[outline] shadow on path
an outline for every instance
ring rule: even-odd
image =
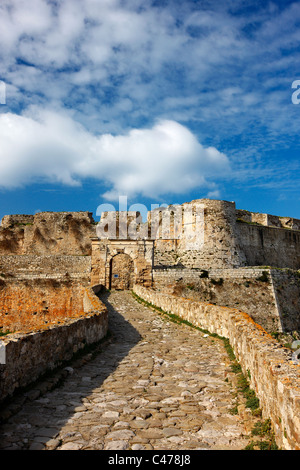
[[[28,401],[24,404],[20,410],[0,426],[0,450],[26,449],[37,450],[44,448],[43,444],[56,437],[59,432],[75,414],[79,412],[83,404],[83,400],[91,395],[95,389],[99,389],[103,383],[116,369],[121,361],[127,356],[129,352],[141,339],[141,335],[109,302],[110,292],[99,294],[100,300],[106,305],[109,315],[109,336],[92,352],[75,361],[69,363],[68,374],[61,384],[56,385],[52,390],[44,393],[42,391],[45,386],[45,382],[41,382],[35,385],[27,394]],[[17,400],[10,402],[10,407],[16,406]],[[51,382],[51,376],[46,380]]]

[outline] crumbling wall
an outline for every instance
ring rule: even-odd
[[[157,291],[169,293],[194,300],[222,306],[236,308],[249,314],[254,320],[265,328],[269,332],[282,331],[282,323],[272,283],[270,270],[265,270],[257,268],[240,268],[238,269],[216,269],[208,271],[198,269],[179,269],[155,270],[153,274],[154,287]]]
[[[24,332],[34,331],[38,329],[44,329],[59,322],[63,322],[69,318],[74,318],[82,316],[84,312],[82,297],[85,289],[80,282],[58,280],[53,279],[15,280],[0,280],[0,331],[4,332],[8,331],[13,332],[19,331]]]
[[[27,254],[46,255],[50,254],[57,255],[91,255],[91,243],[90,238],[96,234],[96,225],[93,219],[91,212],[41,212],[34,215],[13,215],[3,217],[0,229],[0,254],[4,255],[11,254]]]
[[[23,280],[54,278],[57,280],[80,280],[85,285],[89,284],[90,280],[91,266],[91,256],[53,255],[29,255],[0,255],[0,278],[7,279],[11,279],[11,278]]]
[[[25,387],[33,383],[43,375],[70,360],[74,354],[86,346],[97,342],[106,336],[108,327],[108,314],[106,308],[90,288],[80,289],[80,286],[70,286],[68,291],[65,286],[56,286],[55,291],[48,285],[43,298],[38,302],[38,288],[31,285],[31,289],[27,286],[28,295],[25,300],[30,301],[30,294],[35,298],[30,307],[37,309],[40,316],[43,312],[44,304],[40,305],[46,299],[50,308],[47,312],[48,317],[52,316],[56,320],[33,328],[30,321],[30,332],[23,328],[19,331],[1,337],[0,387],[0,402],[12,395],[17,389]],[[26,304],[17,295],[18,305],[23,309],[18,312],[19,318],[24,318]],[[59,314],[56,304],[57,300],[64,311],[62,318]],[[26,293],[25,285],[18,287],[24,293]],[[15,304],[10,304],[12,308],[16,309]]]
[[[208,271],[200,269],[182,269],[178,268],[158,269],[153,270],[153,286],[156,291],[177,295],[189,299],[227,307],[237,308],[248,314],[269,333],[300,331],[300,272],[291,270],[273,269],[262,267],[249,267],[234,269],[215,269]]]

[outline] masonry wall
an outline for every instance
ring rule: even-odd
[[[250,376],[251,385],[259,399],[264,419],[270,418],[273,424],[277,444],[280,448],[288,450],[300,450],[300,365],[292,362],[290,352],[281,346],[261,327],[254,322],[247,314],[234,309],[219,307],[178,297],[168,294],[156,292],[151,289],[147,289],[141,286],[134,286],[134,292],[140,297],[167,312],[175,314],[197,326],[224,337],[228,338],[245,375]]]
[[[189,212],[188,219],[182,219],[186,224],[176,240],[172,235],[176,233],[171,221],[170,233],[169,237],[162,232],[160,237],[156,237],[155,241],[154,262],[154,267],[164,267],[176,265],[188,268],[194,268],[211,269],[222,268],[226,269],[247,266],[266,266],[295,269],[300,269],[300,221],[296,219],[272,216],[268,214],[253,213],[237,209],[234,202],[211,200],[205,198],[180,205],[182,213]],[[162,212],[162,217],[166,215],[167,221],[171,208]],[[197,213],[198,206],[198,218],[193,212]],[[203,220],[200,218],[203,212]]]
[[[254,320],[265,328],[268,332],[282,331],[282,325],[271,279],[270,270],[254,269],[250,268],[244,269],[226,269],[222,270],[218,269],[207,271],[198,269],[156,269],[153,274],[154,286],[155,290],[176,295],[198,301],[205,302],[212,304],[236,308],[249,314]]]
[[[4,332],[8,331],[33,331],[37,329],[44,329],[59,322],[63,322],[66,319],[79,317],[84,314],[83,300],[83,296],[85,289],[80,282],[64,281],[53,279],[45,279],[23,280],[0,281],[0,331]]]
[[[233,269],[215,269],[208,271],[197,269],[182,269],[178,268],[158,269],[153,270],[153,288],[158,291],[177,295],[194,300],[222,306],[236,308],[247,313],[259,324],[270,333],[277,332],[290,332],[300,330],[300,272],[287,269],[272,269],[261,267]]]
[[[68,361],[75,353],[86,345],[100,341],[106,335],[108,326],[108,314],[106,308],[90,288],[86,288],[80,291],[76,288],[69,291],[69,296],[65,300],[66,306],[70,306],[76,299],[79,308],[74,309],[75,305],[72,305],[72,310],[62,317],[58,316],[55,311],[56,305],[52,303],[52,317],[55,321],[40,325],[32,325],[26,322],[26,326],[30,326],[30,331],[24,326],[17,332],[1,337],[1,347],[5,349],[5,364],[0,364],[0,402],[10,396],[18,389],[33,383],[45,373],[52,370]],[[27,314],[20,311],[19,316]],[[59,300],[58,296],[51,300]]]
[[[296,270],[300,269],[300,230],[295,230],[277,227],[263,226],[256,225],[239,222],[236,226],[240,245],[246,259],[246,265],[251,266],[267,266],[283,268],[288,268]]]
[[[96,237],[92,241],[92,257],[91,284],[102,284],[110,290],[112,277],[114,274],[113,270],[115,258],[123,254],[129,257],[131,261],[132,270],[131,277],[133,282],[144,285],[148,287],[152,285],[152,270],[153,248],[153,242],[148,240],[100,240]],[[126,271],[128,265],[124,262],[124,268],[125,272],[119,271],[116,274],[127,277],[128,273]]]
[[[287,269],[279,270],[274,269],[271,270],[272,276],[272,281],[279,314],[284,331],[300,331],[300,272]]]
[[[51,255],[38,255],[28,254],[26,255],[0,255],[0,278],[5,279],[13,278],[22,280],[23,279],[35,279],[52,278],[66,280],[66,279],[79,280],[85,285],[90,282],[91,268],[91,256]]]
[[[12,254],[61,255],[91,255],[91,242],[90,238],[96,234],[96,225],[93,219],[91,212],[41,212],[34,215],[12,215],[3,217],[0,228],[0,255]]]

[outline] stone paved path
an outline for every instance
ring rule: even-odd
[[[187,326],[174,324],[136,301],[129,292],[116,291],[106,295],[104,299],[109,308],[110,326],[113,336],[100,353],[83,362],[81,367],[68,368],[68,375],[63,384],[43,394],[32,392],[31,401],[27,401],[19,412],[10,417],[0,428],[0,449],[91,450],[142,450],[243,449],[249,441],[247,423],[238,415],[233,415],[229,412],[236,404],[237,397],[229,360],[222,341],[206,335]]]

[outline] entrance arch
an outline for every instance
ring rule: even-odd
[[[113,257],[110,261],[110,280],[109,285],[110,289],[124,290],[128,290],[132,288],[134,283],[134,265],[133,261],[129,255],[124,253],[119,253]]]

